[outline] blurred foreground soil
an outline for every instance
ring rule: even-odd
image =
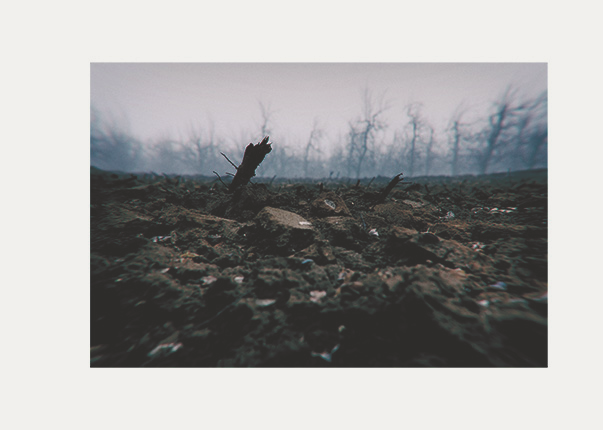
[[[180,178],[110,173],[91,168],[90,367],[547,367],[547,170],[474,177],[413,179],[413,184],[402,182],[381,202],[378,195],[391,178],[357,182],[254,182],[233,195],[212,178]]]

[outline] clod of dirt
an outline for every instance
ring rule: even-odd
[[[353,218],[340,216],[341,217],[328,217],[321,220],[320,223],[323,233],[332,245],[339,246],[358,251],[362,249],[365,242],[368,240],[369,236],[368,232],[363,229],[362,222]]]
[[[312,224],[302,217],[292,212],[270,207],[265,207],[256,217],[262,227],[268,231],[274,231],[278,230],[283,231],[293,229],[293,230],[314,231]]]
[[[273,246],[280,250],[289,250],[293,251],[305,248],[313,242],[317,233],[312,224],[304,218],[292,212],[270,207],[266,207],[258,213],[255,219],[257,225],[264,236],[264,238],[270,240]]]

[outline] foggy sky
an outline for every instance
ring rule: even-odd
[[[547,63],[91,63],[91,105],[104,117],[126,128],[135,136],[144,140],[184,136],[193,128],[204,129],[213,122],[217,135],[232,139],[257,132],[261,123],[260,102],[272,111],[273,137],[282,136],[290,142],[305,141],[316,117],[326,133],[327,141],[332,141],[347,130],[347,123],[360,115],[362,90],[367,87],[377,96],[383,94],[391,107],[384,116],[391,130],[399,128],[407,121],[404,106],[412,102],[422,102],[424,115],[437,129],[445,126],[454,110],[461,104],[467,109],[482,113],[510,84],[520,89],[520,95],[535,96],[547,88]]]

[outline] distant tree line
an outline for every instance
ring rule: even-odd
[[[459,106],[451,116],[447,128],[438,131],[424,116],[422,103],[410,103],[404,107],[404,115],[397,124],[387,124],[383,114],[392,107],[383,96],[377,97],[367,89],[363,93],[358,117],[349,120],[347,132],[334,141],[327,142],[319,121],[315,120],[303,141],[291,142],[272,134],[274,127],[271,108],[260,103],[261,116],[257,129],[236,139],[217,136],[211,123],[205,130],[191,130],[186,136],[175,139],[166,137],[143,142],[114,124],[105,123],[95,110],[91,109],[91,165],[102,169],[129,172],[151,172],[171,174],[198,174],[210,176],[213,171],[235,173],[221,152],[226,153],[233,162],[239,163],[245,146],[251,142],[258,142],[267,134],[274,143],[272,152],[258,170],[258,175],[267,177],[310,178],[340,177],[357,178],[394,175],[403,172],[405,176],[480,174],[540,168],[547,167],[548,124],[547,119],[547,92],[533,98],[520,98],[517,89],[509,87],[480,115],[468,115],[469,109]],[[326,156],[327,144],[335,148]],[[387,128],[394,132],[386,135]]]

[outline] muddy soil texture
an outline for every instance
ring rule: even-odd
[[[265,181],[258,179],[232,194],[213,178],[118,174],[91,168],[90,367],[547,367],[547,171],[536,171],[484,176],[421,178],[403,181],[384,199],[379,195],[391,178],[349,182],[321,181]]]

